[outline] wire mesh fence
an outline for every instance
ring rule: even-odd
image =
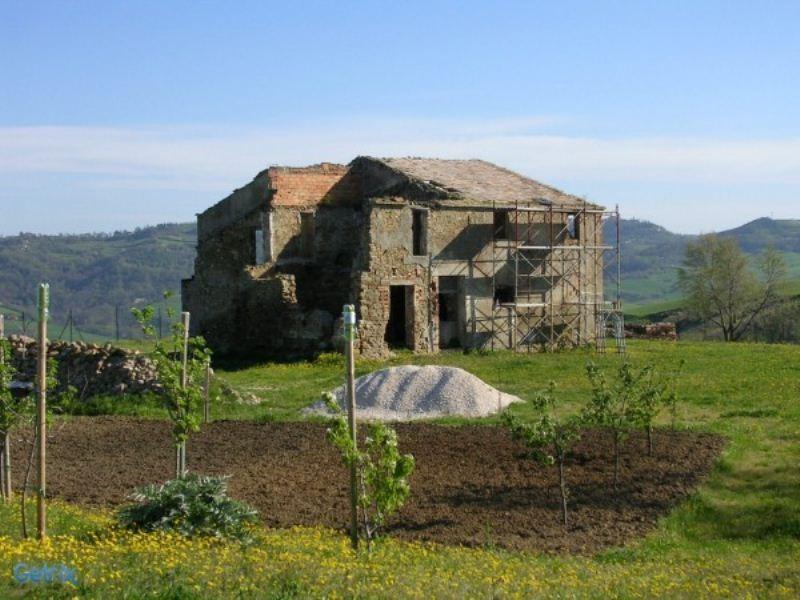
[[[50,339],[71,342],[93,343],[143,339],[144,335],[139,324],[131,312],[132,307],[153,306],[155,314],[153,322],[156,335],[160,338],[169,334],[171,328],[180,317],[179,302],[162,300],[150,303],[140,300],[130,304],[122,302],[88,308],[65,308],[57,306],[58,299],[54,298],[50,321]],[[35,310],[12,308],[0,300],[0,314],[4,315],[5,335],[35,336],[37,323]]]

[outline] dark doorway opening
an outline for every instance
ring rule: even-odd
[[[407,347],[407,290],[410,286],[400,285],[390,285],[389,312],[389,319],[386,330],[385,340],[390,347]]]
[[[460,346],[460,324],[459,309],[461,301],[460,289],[461,285],[461,277],[455,276],[440,276],[438,280],[439,288],[438,300],[440,348],[452,348]]]

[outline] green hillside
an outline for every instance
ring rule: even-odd
[[[71,309],[77,329],[73,336],[87,339],[109,339],[115,336],[115,310],[119,305],[120,333],[124,338],[137,334],[138,330],[128,311],[130,306],[158,302],[164,289],[179,292],[180,280],[190,275],[195,252],[196,229],[194,224],[167,224],[112,234],[66,235],[52,236],[25,234],[0,238],[0,311],[7,314],[7,329],[11,332],[21,331],[23,312],[29,322],[28,333],[33,331],[32,319],[35,314],[36,283],[50,281],[53,300],[53,329],[60,333]],[[686,244],[695,236],[672,233],[656,224],[637,220],[622,220],[621,225],[622,245],[623,297],[627,313],[643,315],[674,309],[679,305],[680,295],[676,287],[676,269],[681,263]],[[775,220],[763,218],[719,234],[737,238],[744,250],[754,257],[770,244],[782,251],[788,264],[791,282],[789,293],[800,294],[800,220]],[[177,293],[171,304],[177,309],[179,302]]]
[[[195,250],[196,229],[194,224],[165,224],[129,232],[101,234],[47,236],[24,233],[16,236],[0,237],[0,310],[7,314],[7,329],[11,332],[22,331],[24,313],[28,321],[35,315],[36,285],[44,280],[51,284],[53,335],[59,335],[71,310],[77,329],[73,335],[87,339],[109,339],[114,335],[117,306],[122,337],[137,333],[136,325],[128,313],[132,305],[159,302],[164,290],[176,291],[176,305],[181,279],[191,274]],[[27,332],[34,331],[30,324]]]
[[[673,233],[660,226],[645,221],[633,220],[621,220],[623,297],[627,311],[635,314],[661,312],[677,306],[680,294],[677,288],[677,269],[681,264],[686,244],[697,236]],[[719,232],[720,236],[736,238],[744,251],[754,259],[765,249],[771,246],[782,252],[787,264],[790,282],[789,293],[800,293],[800,220],[777,220],[761,218],[734,229]],[[606,223],[607,240],[612,234],[612,223]]]

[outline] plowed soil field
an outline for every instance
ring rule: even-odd
[[[412,478],[412,497],[390,524],[389,533],[395,537],[468,545],[494,545],[508,548],[589,553],[633,540],[654,527],[656,520],[689,495],[709,472],[723,446],[723,439],[712,434],[656,431],[654,456],[647,456],[643,436],[633,435],[625,444],[620,486],[613,491],[609,434],[601,431],[587,431],[569,458],[567,469],[570,488],[570,526],[566,528],[561,524],[556,468],[540,466],[527,456],[523,447],[502,428],[478,425],[452,427],[418,423],[397,425],[402,450],[414,454],[417,465]],[[230,475],[230,494],[255,506],[267,526],[317,525],[345,529],[348,521],[348,476],[336,452],[326,439],[324,426],[306,423],[266,423],[222,421],[213,423],[191,438],[187,451],[190,471]],[[175,468],[169,423],[121,417],[86,417],[54,425],[48,444],[48,494],[84,506],[116,506],[124,502],[135,487],[168,479]],[[18,439],[16,456],[27,453]]]

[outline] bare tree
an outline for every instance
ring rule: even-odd
[[[737,341],[746,332],[758,315],[779,301],[781,288],[785,278],[786,268],[782,255],[773,249],[766,249],[758,260],[757,269],[751,268],[746,255],[741,251],[736,240],[710,234],[701,236],[694,242],[688,244],[682,268],[678,270],[679,286],[686,296],[688,308],[702,320],[719,326],[726,341]]]

